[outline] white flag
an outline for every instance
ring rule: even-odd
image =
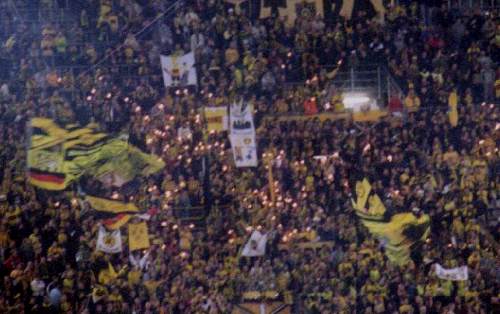
[[[440,264],[436,263],[435,266],[435,271],[438,278],[446,280],[459,281],[464,281],[468,280],[468,267],[466,266],[459,267],[448,269],[443,268]]]
[[[197,76],[195,66],[195,59],[194,54],[195,53],[191,52],[181,56],[172,55],[170,56],[161,56],[161,64],[164,82],[164,86],[168,87],[172,86],[176,87],[192,85],[197,85]]]
[[[132,253],[134,252],[130,252],[129,257],[130,263],[136,268],[140,270],[144,270],[145,268],[149,267],[150,263],[149,259],[150,251],[148,250],[142,258],[138,258]]]
[[[251,235],[248,241],[245,245],[242,251],[242,256],[252,257],[265,255],[267,238],[268,237],[267,233],[263,234],[255,229]]]
[[[102,251],[106,253],[118,253],[122,251],[122,246],[121,233],[119,229],[115,230],[111,232],[107,232],[103,226],[100,226],[99,229],[97,243],[97,248],[96,246],[97,251]]]

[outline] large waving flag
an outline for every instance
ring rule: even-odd
[[[120,186],[138,176],[146,176],[157,172],[164,167],[164,162],[157,156],[146,154],[123,140],[98,131],[96,125],[89,125],[85,127],[78,127],[71,125],[64,127],[57,125],[53,120],[44,118],[32,118],[31,123],[31,141],[27,156],[28,171],[29,181],[35,186],[50,190],[63,190],[70,184],[84,175],[92,176],[110,185]]]
[[[379,196],[376,194],[371,194],[371,186],[366,178],[362,181],[357,181],[356,188],[357,200],[352,202],[357,216],[372,235],[380,239],[384,244],[385,252],[390,261],[399,265],[405,265],[410,259],[410,254],[413,247],[420,241],[424,240],[428,235],[430,231],[430,217],[427,215],[416,216],[412,213],[408,212],[395,214],[391,217],[388,217],[386,208]],[[368,202],[368,208],[365,207]]]
[[[374,220],[370,220],[365,218],[361,218],[363,225],[368,229],[370,233],[382,240],[384,243],[386,254],[391,262],[400,265],[406,264],[410,259],[410,253],[412,248],[416,243],[425,239],[428,235],[430,231],[430,217],[427,215],[422,215],[418,218],[412,213],[407,212],[393,215],[388,222]]]

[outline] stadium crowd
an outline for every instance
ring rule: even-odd
[[[0,313],[230,313],[247,291],[276,291],[283,302],[291,305],[295,313],[492,313],[500,308],[500,262],[499,257],[500,224],[493,212],[499,208],[498,145],[499,127],[500,69],[495,59],[500,53],[500,29],[497,12],[465,12],[436,7],[429,22],[416,3],[388,8],[384,22],[355,11],[351,20],[324,20],[318,16],[299,17],[290,28],[281,17],[255,21],[222,1],[187,1],[170,13],[160,16],[176,1],[89,0],[65,9],[76,18],[74,22],[48,23],[34,29],[4,1],[0,3],[1,72],[0,77]],[[162,157],[167,166],[160,173],[140,180],[133,189],[114,189],[88,177],[66,193],[38,190],[26,181],[27,130],[31,117],[49,117],[61,123],[98,123],[107,133],[128,133],[131,144]],[[410,211],[431,216],[431,231],[427,240],[412,251],[411,261],[402,268],[389,262],[382,242],[371,235],[359,221],[351,205],[355,183],[366,176],[391,213]],[[129,201],[156,212],[147,224],[152,241],[145,267],[132,264],[127,248],[120,254],[104,254],[94,249],[100,220],[88,213],[90,209],[76,201],[82,192]],[[374,61],[388,67],[404,93],[387,101],[387,109],[404,115],[390,115],[375,122],[362,123],[347,119],[318,119],[315,114],[326,111],[343,112],[342,96],[329,84],[337,69],[355,68]],[[203,106],[229,105],[236,97],[254,105],[260,164],[255,168],[235,168],[227,132],[206,132]],[[196,54],[199,87],[164,89],[159,55],[182,54],[191,50]],[[254,228],[269,233],[266,256],[247,258],[238,253]],[[449,268],[468,265],[469,279],[461,282],[436,278],[433,262]],[[206,226],[200,228],[182,222],[183,214],[194,207],[207,211]],[[447,113],[450,94],[457,94],[459,118],[457,127],[450,126]],[[106,284],[99,284],[98,273],[112,264],[119,276]],[[40,1],[39,12],[50,12],[64,1]],[[302,119],[288,120],[280,117],[298,113]],[[326,243],[330,245],[299,246],[298,243]],[[273,182],[269,181],[269,164],[273,173]],[[92,298],[100,288],[102,298]]]

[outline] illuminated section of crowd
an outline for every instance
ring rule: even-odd
[[[217,1],[192,1],[150,25],[160,12],[165,12],[174,1],[100,1],[68,9],[77,18],[72,22],[43,24],[37,29],[5,2],[0,3],[1,54],[0,95],[0,313],[230,313],[248,291],[274,291],[298,313],[491,313],[500,306],[499,224],[495,211],[499,206],[498,156],[500,77],[495,57],[500,54],[500,30],[495,12],[462,12],[435,7],[433,23],[424,25],[418,5],[388,7],[384,25],[354,14],[351,21],[323,21],[320,17],[299,18],[291,29],[280,19],[252,20]],[[76,200],[78,192],[58,193],[37,190],[26,181],[27,128],[31,117],[50,117],[61,123],[98,123],[106,133],[127,133],[131,144],[162,157],[166,164],[161,173],[142,179],[134,192],[110,189],[91,179],[81,183],[86,193],[133,202],[158,211],[147,224],[152,243],[147,267],[139,270],[131,264],[127,250],[111,256],[95,250],[99,219],[88,215]],[[331,71],[341,59],[345,68],[375,60],[385,63],[405,93],[385,104],[391,112],[405,111],[404,119],[390,116],[377,122],[359,123],[348,119],[320,121],[313,116],[322,111],[343,112],[341,95],[324,95]],[[395,266],[383,252],[382,245],[360,222],[351,205],[355,182],[368,177],[392,213],[414,210],[431,216],[431,234],[405,267]],[[260,164],[255,168],[235,168],[227,132],[207,132],[202,108],[206,106],[228,105],[238,96],[254,106]],[[199,87],[164,90],[159,56],[190,52],[196,54]],[[254,229],[269,232],[266,255],[254,258],[240,257],[240,249]],[[441,280],[433,273],[432,262],[447,268],[468,265],[470,277],[465,281]],[[104,285],[105,295],[95,299],[99,271],[112,263],[119,277]],[[195,207],[208,211],[204,227],[182,223],[183,212]],[[455,128],[448,121],[448,104],[451,92],[457,93],[459,120]],[[309,118],[290,120],[278,118],[295,112]],[[268,160],[273,159],[273,182],[269,182]],[[55,12],[44,7],[49,1],[40,1],[40,12]],[[319,100],[312,107],[308,102],[313,96]],[[208,180],[199,174],[208,170]]]

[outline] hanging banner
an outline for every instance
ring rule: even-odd
[[[444,280],[459,281],[464,281],[468,280],[468,267],[466,266],[459,267],[448,269],[443,268],[440,264],[436,263],[435,266],[435,270],[437,277]]]
[[[253,106],[242,103],[232,104],[230,112],[230,138],[233,154],[236,167],[256,167],[258,163],[257,154],[257,148],[255,136],[255,129],[252,116]]]
[[[194,54],[195,53],[191,52],[180,56],[175,54],[170,56],[160,56],[161,60],[161,64],[164,82],[165,87],[176,87],[192,85],[197,85],[197,76],[195,66],[195,59]]]
[[[207,123],[207,127],[208,131],[222,131],[228,129],[228,120],[227,109],[225,106],[221,107],[205,107],[204,110],[205,118]]]
[[[231,105],[230,110],[230,133],[234,135],[237,134],[251,134],[255,135],[255,130],[253,120],[253,106],[246,103],[241,102],[239,103],[235,103]]]
[[[255,137],[251,135],[243,135],[237,134],[235,135],[230,135],[230,140],[232,148],[234,160],[237,167],[256,167],[258,163],[256,147],[255,141]]]

